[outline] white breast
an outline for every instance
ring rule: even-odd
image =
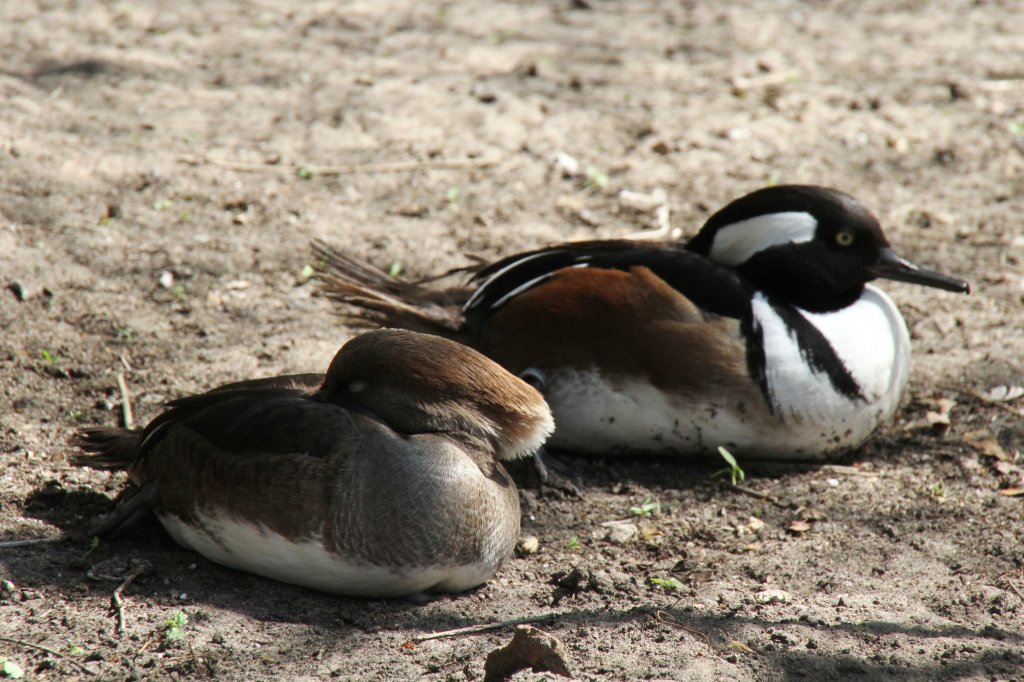
[[[316,539],[297,542],[262,527],[222,514],[199,516],[196,523],[186,524],[176,516],[160,515],[160,521],[177,542],[220,564],[306,587],[349,596],[378,597],[404,596],[427,591],[460,592],[483,583],[495,573],[501,561],[486,561],[465,565],[410,567],[377,566],[358,559],[329,552]]]
[[[776,413],[793,428],[795,445],[812,448],[815,443],[835,443],[840,446],[855,445],[863,441],[878,425],[892,418],[909,375],[910,359],[910,340],[904,321],[892,300],[883,291],[867,285],[863,294],[855,303],[839,311],[821,314],[799,311],[822,332],[860,389],[863,400],[852,399],[836,390],[826,375],[815,371],[804,359],[792,332],[759,293],[753,300],[753,312],[763,335],[769,391]]]

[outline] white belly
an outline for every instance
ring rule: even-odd
[[[770,413],[763,403],[754,405],[731,402],[727,393],[708,386],[698,401],[668,395],[645,383],[612,381],[597,370],[551,373],[546,397],[555,415],[556,429],[549,446],[588,453],[715,454],[721,445],[740,458],[771,458],[797,460],[821,460],[834,451],[857,446],[894,414],[909,374],[910,344],[904,321],[887,294],[869,285],[859,300],[839,313],[824,314],[802,313],[822,331],[859,386],[865,400],[853,400],[834,389],[828,377],[812,370],[801,356],[800,349],[786,327],[761,297],[754,298],[754,312],[763,331],[768,380],[774,411]]]
[[[588,371],[553,374],[546,397],[555,416],[556,429],[549,442],[550,447],[594,454],[704,454],[716,452],[718,446],[747,449],[756,434],[760,440],[760,430],[752,425],[764,421],[752,412],[756,407],[731,405],[711,392],[699,403],[676,400],[647,383],[633,382],[611,382],[595,368]]]
[[[501,562],[484,563],[455,566],[393,567],[375,565],[326,551],[321,542],[310,540],[298,543],[266,529],[225,515],[200,516],[197,524],[185,524],[177,516],[161,515],[159,520],[178,543],[218,563],[267,577],[315,589],[349,596],[372,597],[397,597],[428,591],[459,592],[481,584],[493,576]]]

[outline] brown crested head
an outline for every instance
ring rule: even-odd
[[[396,329],[380,329],[363,334],[346,343],[333,359],[321,390],[326,400],[358,405],[380,417],[398,431],[406,434],[436,432],[465,433],[491,441],[497,458],[508,460],[530,455],[540,447],[555,428],[549,407],[539,392],[478,352],[456,342],[436,336]]]

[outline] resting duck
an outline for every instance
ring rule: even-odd
[[[336,355],[325,375],[296,375],[236,383],[169,403],[166,410],[141,430],[91,429],[80,434],[80,446],[88,453],[78,463],[105,469],[129,468],[129,488],[97,533],[113,534],[151,509],[176,542],[218,563],[290,583],[344,595],[392,598],[426,591],[459,592],[486,582],[511,553],[519,533],[520,513],[517,490],[501,463],[534,454],[553,429],[553,418],[540,393],[479,353],[447,339],[403,330],[377,330],[350,340]]]
[[[688,243],[653,244],[619,240],[569,243],[514,255],[478,269],[467,285],[444,289],[397,281],[320,243],[313,244],[323,266],[322,281],[326,293],[345,304],[343,311],[350,322],[427,329],[462,340],[542,388],[555,416],[556,429],[549,446],[586,454],[713,454],[720,445],[745,458],[817,460],[859,445],[894,415],[910,373],[910,341],[905,322],[890,297],[869,282],[880,277],[958,292],[970,291],[967,282],[921,268],[895,254],[872,212],[848,194],[818,186],[789,185],[765,188],[737,199],[713,215]]]

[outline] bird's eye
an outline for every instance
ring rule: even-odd
[[[526,369],[519,374],[519,378],[526,382],[538,391],[543,392],[546,387],[546,379],[544,374],[541,370],[531,367]]]
[[[838,245],[845,247],[850,246],[854,240],[854,236],[852,232],[848,230],[840,230],[836,235],[836,241]]]

